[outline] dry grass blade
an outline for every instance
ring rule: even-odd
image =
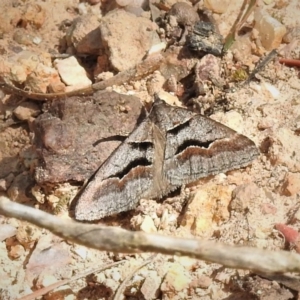
[[[124,291],[124,288],[125,290],[127,284],[136,272],[154,260],[154,258],[158,255],[156,254],[155,254],[151,256],[145,261],[140,265],[133,270],[124,280],[119,287],[113,298],[113,300],[119,300],[121,299],[121,295]]]
[[[30,294],[18,299],[19,300],[33,300],[44,295],[57,288],[64,285],[68,284],[73,281],[74,281],[83,277],[85,277],[93,273],[98,273],[112,267],[120,264],[124,262],[125,261],[119,261],[121,262],[110,263],[91,270],[89,270],[85,272],[72,277],[72,278],[60,281],[38,290]]]
[[[257,0],[245,0],[240,10],[240,12],[237,18],[225,40],[223,51],[226,52],[231,46],[234,43],[236,34],[239,29],[240,31],[240,29],[246,21],[254,9],[257,3]],[[245,13],[242,12],[246,11],[245,12]]]
[[[149,252],[173,255],[183,255],[192,257],[210,262],[217,263],[231,268],[253,270],[251,271],[269,274],[288,272],[300,272],[300,255],[284,251],[271,251],[258,249],[251,247],[243,247],[220,244],[210,241],[203,241],[196,239],[188,239],[165,236],[157,234],[149,234],[142,232],[133,232],[118,228],[102,226],[90,224],[83,224],[70,220],[62,219],[30,207],[13,202],[3,196],[0,199],[0,212],[6,216],[24,220],[51,231],[55,234],[63,238],[85,246],[104,251],[127,253]]]

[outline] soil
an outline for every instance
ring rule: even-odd
[[[36,101],[0,92],[0,192],[15,201],[41,209],[64,218],[69,217],[68,207],[82,184],[120,143],[121,139],[93,148],[97,140],[130,132],[141,117],[142,103],[146,108],[156,92],[169,103],[188,107],[211,117],[253,140],[260,151],[260,156],[248,167],[201,180],[187,187],[191,201],[183,216],[179,192],[160,201],[142,199],[138,209],[99,221],[104,224],[180,237],[211,239],[230,244],[252,246],[269,250],[283,249],[298,252],[300,248],[286,236],[285,228],[294,229],[297,235],[300,225],[299,203],[300,185],[300,131],[299,69],[279,63],[278,55],[250,83],[238,88],[231,76],[236,79],[245,70],[250,72],[266,51],[255,34],[247,34],[252,27],[253,13],[249,18],[244,29],[246,33],[240,35],[231,50],[222,58],[206,58],[215,73],[214,79],[208,74],[204,79],[200,73],[206,61],[193,71],[199,58],[191,53],[185,54],[181,43],[185,29],[175,23],[164,24],[165,31],[149,21],[150,12],[130,7],[125,9],[144,16],[140,29],[148,32],[139,38],[143,45],[135,54],[131,53],[129,28],[123,23],[127,44],[122,44],[119,33],[111,42],[112,33],[123,21],[120,17],[111,34],[110,23],[105,24],[105,43],[89,43],[98,36],[97,30],[82,42],[75,39],[75,35],[65,38],[75,18],[93,15],[77,37],[116,7],[122,10],[121,16],[126,13],[114,1],[92,1],[66,0],[56,1],[30,0],[26,1],[4,0],[0,5],[2,16],[0,27],[0,52],[3,60],[13,59],[24,50],[36,54],[50,72],[37,72],[44,82],[34,81],[34,75],[25,83],[20,81],[22,71],[16,67],[20,61],[14,63],[16,73],[1,67],[0,79],[17,78],[12,84],[21,88],[30,87],[34,92],[66,90],[53,64],[54,56],[63,53],[78,56],[91,81],[103,79],[132,66],[131,56],[138,61],[147,56],[148,50],[160,40],[170,42],[166,51],[166,61],[160,70],[145,78],[110,87],[105,91],[109,96],[96,94],[82,100],[81,96],[59,100],[59,102]],[[89,249],[63,240],[45,230],[15,219],[0,216],[0,299],[7,300],[17,299],[63,279],[69,279],[93,267],[123,259],[127,262],[95,274],[73,281],[39,299],[111,299],[128,274],[152,254],[134,255],[114,254]],[[158,255],[151,263],[136,272],[125,288],[123,299],[299,299],[299,290],[243,270],[234,270],[186,257]],[[258,1],[258,7],[265,10],[284,25],[288,33],[285,45],[280,38],[278,51],[282,57],[298,59],[300,54],[299,31],[299,1],[274,0],[270,1]],[[242,1],[236,1],[222,14],[212,13],[221,34],[226,37],[238,14]],[[177,1],[156,1],[164,13]],[[108,97],[115,105],[103,104]],[[194,88],[193,93],[188,95],[187,90]],[[95,132],[101,125],[105,130]],[[186,32],[191,33],[190,23]],[[124,20],[133,17],[126,14]],[[96,134],[90,135],[87,128]],[[117,96],[112,91],[122,94]]]

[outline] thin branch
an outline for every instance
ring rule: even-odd
[[[115,85],[119,85],[123,84],[132,80],[137,80],[147,76],[152,73],[159,68],[164,58],[162,54],[153,54],[132,68],[121,72],[109,79],[99,82],[87,87],[72,91],[68,92],[58,93],[50,93],[46,94],[40,93],[34,93],[25,91],[5,82],[0,82],[0,88],[4,90],[8,94],[15,94],[19,96],[41,101],[56,99],[64,98],[74,96],[81,96],[88,95],[92,94],[97,91],[106,89],[108,87]]]
[[[295,272],[300,272],[300,255],[293,253],[282,251],[271,251],[258,249],[250,247],[243,247],[220,244],[210,241],[202,241],[198,239],[188,239],[165,236],[157,234],[150,234],[142,232],[135,232],[124,230],[124,229],[91,224],[84,224],[71,220],[62,219],[39,210],[10,201],[8,198],[2,196],[0,199],[0,212],[6,216],[24,220],[51,231],[55,234],[63,238],[88,247],[104,251],[127,253],[149,252],[173,255],[183,255],[223,265],[226,267],[251,270],[255,272],[266,273]]]

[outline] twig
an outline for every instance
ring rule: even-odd
[[[33,93],[25,91],[5,82],[0,82],[0,88],[4,90],[7,94],[14,94],[35,100],[43,101],[47,100],[63,98],[82,95],[81,96],[93,94],[95,91],[103,90],[108,87],[115,85],[119,85],[123,84],[132,80],[137,80],[146,76],[152,73],[160,67],[160,65],[164,58],[162,54],[153,54],[140,63],[134,67],[125,71],[119,73],[111,78],[94,84],[85,88],[80,89],[68,92],[60,93],[50,93],[46,94],[40,93]]]
[[[84,224],[76,222],[72,220],[61,219],[57,217],[36,209],[10,201],[7,197],[2,196],[0,199],[0,212],[6,216],[24,220],[51,231],[55,234],[63,238],[88,247],[104,251],[127,253],[149,252],[173,255],[183,255],[192,257],[210,262],[217,263],[231,268],[251,270],[255,272],[266,273],[300,272],[300,255],[284,251],[272,251],[257,249],[252,247],[234,246],[220,244],[210,241],[203,241],[196,239],[188,239],[165,236],[157,234],[150,234],[142,232],[135,232],[124,230],[124,229],[91,224]]]
[[[154,259],[157,255],[158,254],[153,254],[155,255],[152,255],[140,265],[135,268],[124,280],[119,287],[113,298],[113,300],[119,300],[121,299],[121,295],[124,291],[124,290],[127,285],[127,284],[136,272],[154,260]]]
[[[98,273],[103,271],[107,269],[125,262],[126,261],[120,261],[118,262],[111,263],[104,265],[100,266],[100,267],[89,270],[83,273],[81,273],[69,279],[62,280],[60,281],[43,288],[36,291],[32,293],[18,299],[19,300],[33,300],[46,294],[55,289],[59,287],[70,283],[71,282],[87,276],[93,273]]]

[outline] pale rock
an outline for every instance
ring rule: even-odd
[[[162,91],[163,90],[163,86],[166,80],[161,74],[159,71],[156,71],[147,79],[146,84],[147,90],[149,94],[149,95],[153,96],[153,95],[158,93]]]
[[[145,232],[150,233],[157,232],[157,228],[155,226],[153,219],[149,216],[145,216],[145,217],[141,225],[140,224],[140,229]]]
[[[163,281],[161,285],[161,288],[162,292],[168,294],[169,298],[172,295],[176,295],[177,293],[182,291],[188,287],[191,281],[191,278],[187,271],[178,263],[174,263],[170,268],[165,276]]]
[[[140,290],[146,300],[157,299],[159,295],[160,291],[161,278],[158,275],[156,271],[149,271],[141,287],[141,290]]]
[[[36,53],[29,51],[22,51],[14,56],[9,58],[0,56],[0,74],[6,81],[16,83],[23,84],[25,83],[26,88],[32,92],[36,92],[45,93],[49,85],[54,82],[60,82],[59,76],[56,70],[52,68],[51,58],[50,54],[46,53]]]
[[[119,282],[121,279],[121,275],[119,271],[115,270],[114,270],[111,275],[112,279],[116,281],[117,282]]]
[[[262,45],[266,50],[270,50],[275,49],[279,47],[282,41],[282,39],[286,32],[286,27],[277,20],[270,15],[260,7],[258,7],[255,11],[254,16],[255,24],[254,28],[259,32],[259,38]]]
[[[91,80],[88,78],[85,69],[78,63],[77,59],[73,56],[70,57],[62,60],[55,59],[54,64],[58,71],[63,81],[64,82],[69,86],[76,86],[76,88],[88,86],[92,84]]]
[[[180,257],[176,258],[176,261],[186,268],[187,270],[192,271],[195,267],[198,261],[196,259],[185,256],[178,256]]]
[[[3,191],[7,191],[7,190],[10,186],[13,181],[15,176],[14,177],[13,173],[10,173],[9,175],[4,178],[0,179],[0,192]]]
[[[198,236],[205,237],[210,237],[214,231],[214,227],[218,225],[221,222],[228,220],[229,216],[228,208],[231,198],[232,188],[228,186],[218,185],[208,183],[200,188],[194,196],[194,197],[182,219],[181,226],[192,230],[193,234]]]
[[[75,253],[80,256],[83,260],[86,260],[88,253],[88,249],[86,247],[78,245],[75,245],[73,249],[74,253]]]
[[[160,99],[165,101],[168,104],[174,106],[182,106],[182,105],[177,96],[171,94],[162,90],[163,91],[158,92],[157,95]]]
[[[46,287],[57,282],[58,280],[52,275],[45,274],[41,274],[38,279],[37,284],[37,285],[42,287]]]
[[[190,286],[193,288],[195,288],[208,289],[212,283],[212,279],[208,276],[201,274],[197,274],[197,278],[192,281]]]
[[[30,199],[26,193],[27,188],[29,188],[34,184],[34,180],[29,172],[24,172],[19,174],[14,178],[14,179],[7,192],[10,199],[17,202],[22,203],[29,201]]]
[[[99,17],[94,14],[86,14],[75,19],[66,34],[66,38],[68,46],[73,46],[78,53],[86,54],[95,55],[99,54],[99,52],[102,46],[101,39],[101,34],[99,28]]]
[[[269,159],[273,165],[280,165],[284,166],[288,168],[290,172],[295,173],[300,173],[300,154],[299,150],[300,144],[300,136],[296,135],[293,131],[285,127],[280,127],[275,130],[270,134],[269,138],[270,144],[267,150]]]
[[[250,183],[248,184],[243,184],[236,187],[232,194],[232,200],[230,204],[230,210],[232,210],[238,212],[244,212],[245,210],[253,205],[253,203],[256,203],[261,196],[262,190],[254,183]]]
[[[18,244],[17,245],[13,245],[10,247],[9,256],[13,259],[17,259],[22,256],[25,252],[25,250],[23,246]]]
[[[217,0],[204,0],[204,5],[207,9],[212,11],[212,12],[220,14],[225,13],[229,6],[231,2],[230,0],[225,0],[221,1]]]
[[[243,117],[241,114],[235,111],[230,111],[225,114],[225,115],[221,113],[217,113],[211,116],[212,119],[216,119],[217,118],[220,123],[225,124],[230,128],[231,128],[236,131],[241,133],[241,130],[243,127],[244,122]]]
[[[100,25],[101,36],[103,43],[107,48],[107,53],[109,53],[109,59],[113,68],[119,71],[123,71],[133,67],[142,60],[153,45],[158,43],[159,39],[156,31],[157,27],[154,23],[147,19],[142,17],[138,17],[121,9],[112,11],[105,15],[102,19]]]
[[[12,237],[16,234],[17,230],[16,227],[13,226],[9,224],[0,224],[0,242],[1,242],[10,237]]]
[[[281,187],[281,194],[287,196],[293,196],[299,193],[300,193],[300,173],[294,173],[288,172],[290,173],[287,173],[284,179],[284,181]]]
[[[27,102],[22,102],[13,112],[15,116],[16,117],[20,120],[28,120],[32,117],[36,117],[41,111],[38,105],[37,104],[32,102],[26,101]]]
[[[57,70],[56,70],[51,67],[46,66],[41,64],[38,64],[38,65],[34,71],[28,75],[25,84],[26,84],[26,88],[33,92],[42,93],[46,93],[47,91],[48,86],[53,82],[55,82],[59,81],[59,76]]]

